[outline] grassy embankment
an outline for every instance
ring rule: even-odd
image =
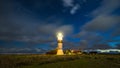
[[[66,55],[62,56],[50,55],[36,55],[32,54],[34,55],[0,55],[0,68],[120,68],[120,55]]]

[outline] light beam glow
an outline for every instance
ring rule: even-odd
[[[57,35],[57,39],[59,40],[63,40],[63,36],[62,32],[58,32]]]

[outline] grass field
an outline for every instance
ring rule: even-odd
[[[0,55],[0,68],[120,68],[120,55],[99,55],[101,54],[93,55],[66,55],[62,56],[50,55],[37,55],[34,54],[30,55]]]

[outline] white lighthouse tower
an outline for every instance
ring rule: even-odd
[[[63,37],[63,35],[60,31],[57,35],[58,44],[57,51],[57,55],[64,55],[62,47],[63,45],[63,41],[62,43]]]

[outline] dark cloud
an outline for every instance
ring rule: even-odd
[[[0,10],[4,11],[0,13],[1,14],[0,19],[0,40],[12,40],[17,41],[30,42],[34,42],[43,43],[50,42],[54,41],[55,37],[55,33],[58,31],[60,31],[64,33],[64,34],[68,34],[72,33],[73,29],[73,26],[71,25],[62,25],[63,23],[59,21],[54,22],[54,23],[49,22],[40,20],[34,18],[34,15],[30,13],[31,11],[21,6],[20,3],[18,5],[17,2],[9,1],[2,1],[3,4],[1,5],[2,9]],[[8,3],[7,5],[3,5],[7,3]],[[10,9],[11,8],[13,9]],[[59,25],[58,23],[59,22]]]
[[[112,0],[106,1],[108,0],[103,0],[101,3],[100,7],[96,8],[96,10],[93,10],[92,14],[91,12],[91,15],[96,16],[110,14],[111,13],[120,7],[120,3],[119,5],[120,0]]]
[[[7,53],[7,54],[11,53],[9,54],[14,53],[12,54],[17,53],[44,53],[48,51],[40,48],[0,48],[0,53]]]
[[[111,49],[112,47],[107,44],[95,44],[97,45],[93,45],[92,48],[93,49]]]
[[[97,17],[91,21],[85,24],[82,28],[83,29],[89,31],[94,31],[92,32],[97,31],[106,31],[111,29],[115,27],[116,27],[116,25],[120,24],[120,16],[99,16]]]
[[[55,33],[58,31],[60,31],[66,34],[67,34],[71,33],[73,29],[71,25],[62,25],[58,26],[60,25],[51,24],[47,24],[41,25],[38,23],[38,25],[34,26],[30,25],[26,27],[25,28],[25,24],[23,27],[18,25],[14,26],[11,25],[13,24],[12,22],[9,26],[1,27],[0,28],[1,29],[0,32],[0,39],[3,40],[11,40],[26,41],[45,41],[45,37],[46,39],[46,41],[50,41],[51,39],[51,41],[55,39],[52,38],[55,38]],[[3,26],[2,23],[1,26]],[[31,28],[32,26],[32,30]]]

